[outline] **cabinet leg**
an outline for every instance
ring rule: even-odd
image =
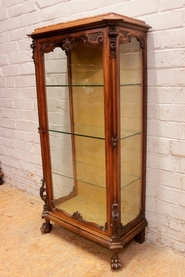
[[[110,265],[112,269],[117,269],[121,268],[122,265],[119,257],[117,252],[115,252],[111,260]]]
[[[134,239],[135,239],[135,241],[141,244],[145,241],[145,229],[143,230],[139,233],[136,235]]]
[[[45,233],[49,233],[51,231],[52,227],[52,225],[49,220],[46,220],[46,222],[42,224],[41,228],[40,228],[42,233],[44,234]]]

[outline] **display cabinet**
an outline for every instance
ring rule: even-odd
[[[54,25],[36,29],[30,36],[33,40],[31,45],[35,67],[38,104],[39,125],[43,170],[43,178],[40,190],[40,195],[44,203],[42,216],[45,221],[40,229],[44,233],[50,232],[52,226],[51,221],[94,241],[112,250],[111,269],[121,268],[121,264],[118,254],[125,244],[134,238],[140,243],[144,241],[147,222],[145,218],[145,186],[146,148],[146,99],[147,95],[146,76],[146,36],[149,26],[142,21],[112,13],[102,15]]]

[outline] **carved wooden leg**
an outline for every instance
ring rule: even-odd
[[[121,268],[122,265],[117,252],[115,252],[111,260],[110,265],[112,269],[117,269]]]
[[[41,228],[40,228],[42,233],[49,233],[51,231],[52,227],[52,225],[49,220],[46,220],[46,222],[42,224]]]
[[[136,235],[134,239],[135,239],[135,241],[141,244],[145,241],[145,229],[143,230],[139,233]]]

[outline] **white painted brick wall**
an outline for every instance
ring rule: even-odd
[[[38,122],[34,70],[30,46],[31,42],[26,34],[32,32],[34,28],[45,25],[112,11],[145,20],[152,28],[148,36],[148,132],[146,214],[149,224],[147,228],[147,241],[160,244],[180,252],[185,252],[185,124],[185,47],[185,0],[117,0],[113,1],[107,0],[98,1],[84,0],[47,0],[32,1],[12,0],[1,0],[0,23],[0,106],[0,165],[5,174],[6,181],[12,185],[31,193],[38,194],[42,174],[39,136],[37,132]]]

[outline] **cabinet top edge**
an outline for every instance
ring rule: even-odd
[[[86,29],[90,27],[95,27],[93,28],[100,27],[104,27],[109,24],[114,23],[118,24],[118,22],[124,24],[126,23],[132,25],[139,26],[145,30],[146,32],[151,27],[144,22],[144,21],[136,19],[122,15],[115,13],[107,13],[105,14],[98,15],[96,16],[88,17],[66,22],[63,22],[39,28],[37,28],[30,34],[28,34],[28,36],[33,38],[45,34],[51,34],[60,31],[66,31],[71,30],[77,28],[84,28]]]

